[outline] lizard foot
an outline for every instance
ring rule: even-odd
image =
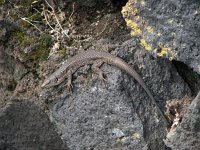
[[[99,78],[101,82],[101,85],[105,87],[107,87],[107,80],[108,79],[104,78],[104,76],[103,72],[100,73],[99,71]]]
[[[72,82],[72,70],[69,70],[67,73],[68,80],[67,83],[67,88],[68,92],[72,93],[72,87],[73,89]]]
[[[67,83],[67,88],[68,92],[72,93],[72,89],[73,87],[71,83]]]
[[[99,77],[101,81],[105,81],[106,83],[107,79],[104,77],[104,73],[101,71],[102,72],[98,72]]]
[[[104,74],[103,71],[99,68],[103,63],[103,61],[101,60],[96,60],[92,66],[93,67],[91,67],[94,73],[98,74],[99,78],[103,81],[108,81],[104,78]]]

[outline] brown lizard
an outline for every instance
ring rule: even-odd
[[[167,124],[168,126],[169,124],[169,123],[160,109],[157,104],[156,101],[148,88],[138,73],[127,64],[124,60],[109,53],[101,51],[85,51],[87,52],[77,54],[73,57],[69,58],[67,62],[66,62],[43,82],[42,87],[51,87],[57,85],[58,85],[63,82],[68,77],[68,81],[67,85],[70,90],[72,86],[71,84],[72,76],[72,75],[76,70],[82,66],[89,64],[93,64],[92,66],[92,70],[98,73],[101,79],[105,79],[103,77],[103,72],[99,68],[103,63],[107,63],[112,65],[126,72],[130,75],[137,80],[137,81],[144,89],[148,95],[151,99],[153,103],[157,108],[159,112]]]

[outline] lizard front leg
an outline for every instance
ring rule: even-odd
[[[68,70],[67,75],[67,90],[70,92],[72,92],[72,87],[73,89],[72,82],[72,70]]]

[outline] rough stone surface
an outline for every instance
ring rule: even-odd
[[[14,100],[14,101],[7,103],[7,104],[4,108],[0,109],[0,149],[3,150],[15,150],[13,149],[22,150],[26,149],[30,150],[33,149],[42,150],[53,149],[66,150],[67,148],[56,132],[55,126],[51,123],[48,117],[45,113],[41,111],[39,107],[32,103],[24,100],[22,101]]]
[[[17,83],[17,79],[18,81],[27,71],[24,66],[17,61],[15,60],[4,52],[4,47],[0,47],[0,89],[1,97],[0,106],[3,105],[5,105],[7,100],[9,100],[9,98],[8,97],[12,95]]]
[[[103,87],[98,79],[91,79],[90,73],[85,75],[88,82],[86,85],[82,85],[75,82],[73,89],[73,94],[68,93],[65,89],[66,82],[57,87],[42,92],[41,96],[46,99],[46,103],[49,105],[51,117],[56,124],[63,140],[66,142],[70,149],[86,149],[90,148],[99,149],[113,149],[117,148],[124,149],[166,149],[162,141],[164,139],[166,127],[156,110],[153,106],[151,101],[148,96],[137,82],[125,73],[117,69],[107,65],[103,65],[102,68],[106,73],[107,81]],[[135,66],[137,70],[143,77],[148,86],[151,90],[156,99],[163,102],[174,97],[183,97],[187,93],[191,93],[187,86],[176,72],[174,73],[175,68],[171,65],[169,61],[160,59],[160,60],[155,59],[146,53],[142,54],[141,51],[132,49],[132,54],[122,51],[123,48],[118,48],[118,51],[114,52],[126,60],[134,60],[129,56],[134,56]],[[124,49],[130,49],[126,45]]]
[[[126,20],[128,26],[132,28],[132,35],[139,37],[142,46],[156,55],[183,62],[195,71],[200,74],[200,53],[199,49],[200,45],[200,29],[200,1],[196,0],[172,0],[168,1],[164,0],[154,1],[156,0],[145,0],[147,1],[139,0],[129,0],[125,7],[123,8],[122,12]]]
[[[55,126],[50,121],[47,114],[42,111],[43,106],[40,105],[36,106],[40,101],[36,98],[38,94],[34,94],[36,89],[34,85],[36,84],[37,80],[34,76],[33,72],[29,71],[26,65],[21,62],[13,57],[15,53],[8,43],[10,42],[10,37],[12,32],[19,28],[9,21],[1,20],[0,23],[0,31],[2,31],[0,37],[0,150],[11,150],[16,149],[20,150],[29,149],[57,149],[66,150],[67,146],[63,142],[58,134],[57,134]],[[17,97],[25,98],[20,101],[16,100],[10,101],[12,99]],[[36,101],[34,103],[29,101]]]
[[[4,7],[0,7],[0,28],[0,120],[0,149],[67,149],[65,143],[71,150],[88,149],[141,149],[146,150],[153,149],[165,150],[167,149],[163,141],[166,137],[166,128],[160,115],[148,96],[138,83],[131,77],[114,67],[104,64],[101,69],[105,71],[107,82],[103,84],[94,73],[92,73],[88,66],[81,67],[73,76],[73,93],[67,92],[66,85],[67,80],[60,85],[50,88],[41,88],[42,81],[60,66],[63,61],[72,56],[80,52],[87,50],[104,50],[120,57],[130,64],[142,77],[157,101],[162,111],[165,111],[164,106],[167,100],[176,98],[180,99],[186,95],[190,95],[191,91],[187,84],[177,72],[176,68],[168,58],[180,60],[185,54],[191,60],[191,63],[198,62],[198,53],[193,57],[186,51],[187,54],[176,53],[181,49],[173,49],[164,42],[172,42],[166,36],[170,25],[160,34],[160,39],[153,34],[150,38],[144,37],[149,35],[145,29],[144,36],[139,40],[131,37],[119,10],[110,6],[109,0],[91,1],[65,1],[65,3],[49,0],[55,9],[54,11],[43,1],[24,1],[18,0],[14,2],[0,1],[0,5],[5,2]],[[144,16],[147,8],[152,7],[152,11],[155,6],[166,6],[173,1],[159,3],[151,4],[149,0],[143,10],[143,13],[139,11],[140,4],[145,1],[138,1],[138,10],[135,17],[139,14]],[[163,57],[153,57],[151,51],[147,51],[141,48],[141,43],[147,50],[155,45],[148,45],[149,40],[155,42],[156,38],[161,44],[157,51],[158,55]],[[147,30],[151,32],[153,27],[149,25],[154,24],[153,20],[147,17],[150,21],[142,23],[149,26]],[[58,25],[57,18],[65,31],[68,32],[68,36],[64,35]],[[50,28],[41,12],[45,10],[47,19],[52,26]],[[44,34],[38,32],[38,29],[55,38],[43,38]],[[29,19],[35,26],[31,25],[19,17]],[[157,28],[160,29],[164,21],[159,23],[155,21]],[[176,5],[186,8],[186,6],[177,2]],[[184,30],[189,29],[181,26],[179,29]],[[23,101],[10,101],[12,99],[17,99]],[[111,1],[120,6],[117,1]],[[188,65],[190,62],[182,60]],[[186,40],[183,37],[183,45]],[[176,31],[178,36],[182,35]],[[198,4],[195,0],[193,4]],[[192,39],[195,34],[191,34]],[[193,6],[191,3],[188,7]],[[52,14],[56,13],[56,17]],[[180,24],[184,24],[183,20]]]
[[[193,101],[189,107],[188,111],[185,115],[182,122],[179,127],[177,127],[175,131],[168,133],[167,138],[165,141],[166,145],[174,150],[179,149],[179,150],[192,149],[199,149],[200,145],[200,130],[199,126],[200,122],[200,91],[199,93]]]

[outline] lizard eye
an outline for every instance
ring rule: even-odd
[[[56,79],[53,81],[58,82],[58,78],[54,78]]]

